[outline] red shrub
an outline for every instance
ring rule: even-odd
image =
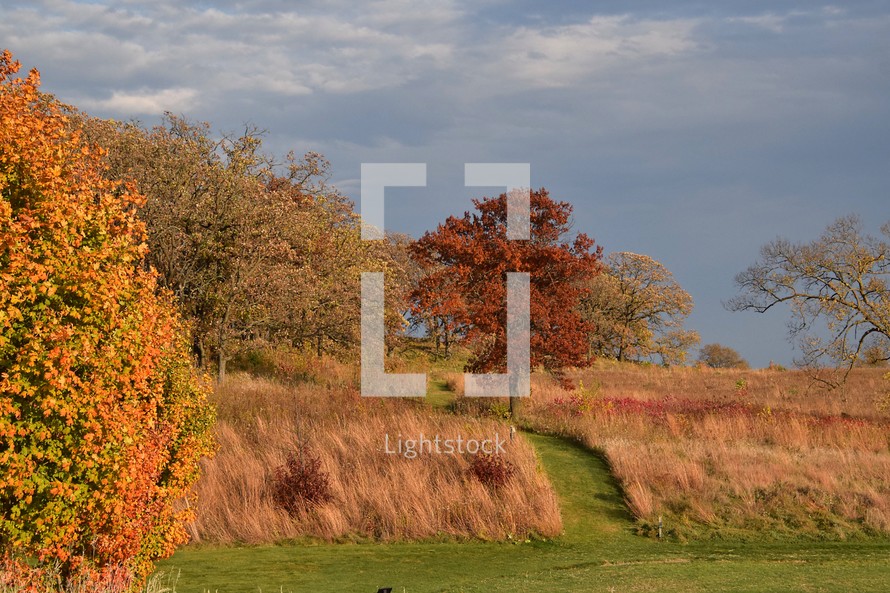
[[[508,482],[515,472],[514,465],[499,455],[485,453],[481,453],[473,456],[469,470],[470,474],[486,486],[496,488],[503,486]]]
[[[302,447],[295,452],[288,454],[285,464],[275,469],[271,485],[272,497],[276,505],[285,510],[292,515],[296,515],[310,506],[323,503],[332,499],[329,474],[321,468],[321,460],[310,448]]]

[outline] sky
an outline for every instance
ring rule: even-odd
[[[796,354],[784,328],[788,312],[732,313],[722,304],[736,294],[733,277],[757,259],[760,246],[778,237],[809,242],[837,217],[857,213],[874,234],[890,214],[890,2],[863,0],[832,4],[797,1],[576,1],[440,0],[175,2],[167,0],[110,3],[57,0],[23,2],[0,2],[0,47],[9,48],[26,69],[39,68],[44,90],[96,116],[156,123],[165,110],[210,123],[220,132],[237,132],[252,124],[266,131],[265,146],[272,153],[319,151],[331,161],[334,185],[358,203],[361,162],[427,162],[427,187],[387,189],[386,229],[418,236],[449,216],[470,209],[472,199],[498,190],[462,186],[465,162],[529,162],[532,186],[574,205],[574,229],[594,237],[606,252],[629,251],[650,255],[666,266],[697,303],[686,325],[700,332],[703,343],[719,342],[737,349],[752,365],[791,364]]]

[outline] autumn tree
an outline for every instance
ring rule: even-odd
[[[115,578],[136,585],[151,571],[153,560],[170,555],[187,538],[183,523],[191,514],[177,505],[197,477],[199,458],[210,452],[212,413],[205,388],[193,377],[180,323],[168,292],[158,289],[156,272],[146,265],[145,229],[134,213],[144,200],[129,183],[106,180],[100,151],[71,129],[67,108],[39,92],[39,74],[34,70],[24,79],[14,77],[20,66],[7,51],[0,56],[0,386],[0,576],[20,588],[37,586],[50,577],[69,581],[103,583]]]
[[[780,238],[762,247],[760,260],[735,277],[741,293],[727,304],[734,311],[751,310],[763,313],[785,303],[790,306],[791,318],[788,327],[792,338],[796,339],[803,355],[797,362],[803,366],[816,370],[828,363],[844,370],[842,380],[853,366],[867,353],[872,357],[871,364],[877,364],[890,358],[890,294],[887,287],[890,276],[890,243],[865,233],[860,219],[854,216],[840,218],[827,227],[819,238],[809,243],[794,243]],[[835,385],[839,380],[830,376],[816,374],[816,378]],[[882,227],[882,234],[890,240],[890,221]]]
[[[255,298],[267,304],[269,336],[299,346],[309,346],[318,355],[330,351],[350,351],[358,345],[360,337],[361,288],[361,271],[383,271],[386,275],[389,288],[386,306],[386,326],[392,332],[402,331],[406,322],[398,310],[405,308],[407,245],[403,238],[391,237],[375,242],[361,241],[360,218],[339,194],[309,192],[289,179],[278,177],[267,186],[275,205],[274,226],[267,231],[267,240],[276,245],[276,256],[266,259],[263,282],[257,284],[261,293]]]
[[[260,142],[255,131],[249,130],[239,137],[212,138],[207,124],[193,124],[182,118],[167,115],[162,125],[146,131],[134,123],[123,123],[84,118],[83,127],[89,138],[106,148],[107,174],[110,179],[132,178],[147,198],[139,209],[139,217],[146,222],[151,264],[158,270],[162,284],[173,292],[183,313],[192,323],[193,345],[202,365],[211,349],[214,353],[221,378],[238,338],[254,329],[262,316],[254,296],[259,267],[266,253],[261,239],[265,223],[273,217],[256,175],[266,163],[259,153]]]
[[[703,345],[700,349],[698,359],[700,363],[712,368],[729,369],[729,368],[744,369],[750,368],[748,364],[737,351],[727,346],[716,343]]]
[[[194,349],[202,366],[212,353],[220,380],[224,379],[227,360],[259,341],[290,344],[320,353],[352,349],[358,344],[360,301],[360,271],[384,268],[392,273],[399,270],[397,253],[406,246],[389,241],[377,246],[361,241],[359,219],[348,199],[327,184],[330,164],[314,152],[299,158],[289,155],[281,163],[262,152],[262,133],[249,127],[241,135],[213,137],[208,124],[194,123],[168,114],[162,124],[147,131],[138,125],[83,117],[82,126],[88,135],[107,149],[110,178],[133,177],[148,199],[138,212],[147,225],[150,260],[160,273],[161,282],[173,292],[192,329]],[[389,327],[397,324],[390,299],[388,313]]]
[[[414,327],[421,327],[432,340],[436,354],[440,353],[445,359],[451,356],[453,345],[462,340],[467,325],[454,313],[463,309],[463,297],[457,284],[460,278],[447,272],[446,265],[425,258],[421,264],[421,258],[417,258],[419,274],[414,280],[414,288],[409,297],[413,305],[410,310]]]
[[[586,289],[585,283],[600,270],[601,249],[595,246],[594,241],[581,232],[568,241],[572,205],[551,199],[546,189],[530,192],[530,240],[508,240],[506,236],[506,193],[497,197],[474,200],[475,212],[467,212],[461,217],[450,217],[434,231],[425,233],[412,247],[412,253],[426,271],[413,292],[415,314],[434,315],[446,321],[450,333],[464,336],[473,353],[466,370],[473,372],[505,371],[506,362],[506,272],[529,272],[530,278],[531,365],[551,369],[584,364],[589,360],[584,338],[590,326],[578,313],[577,306]]]
[[[406,234],[387,232],[383,240],[363,241],[370,247],[369,258],[365,260],[367,264],[384,273],[386,289],[384,324],[386,348],[391,353],[397,347],[406,345],[413,325],[417,327],[411,314],[412,292],[425,272],[411,254],[412,237]]]
[[[593,354],[620,360],[637,360],[658,356],[664,364],[679,364],[685,361],[688,349],[699,342],[698,332],[683,329],[683,323],[694,307],[692,298],[679,284],[663,264],[648,256],[627,252],[616,252],[608,256],[604,272],[591,280],[589,293],[582,301],[581,311],[593,328],[588,340]]]

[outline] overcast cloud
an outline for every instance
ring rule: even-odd
[[[785,339],[782,314],[761,315],[724,312],[720,302],[734,295],[732,277],[756,258],[759,246],[779,235],[802,240],[813,238],[838,215],[859,212],[874,232],[890,215],[890,10],[885,2],[854,1],[833,5],[804,2],[552,2],[379,0],[374,2],[226,2],[186,5],[169,1],[102,3],[54,0],[0,5],[0,47],[10,48],[26,68],[40,68],[46,90],[96,115],[154,123],[165,109],[210,122],[219,130],[236,131],[248,122],[267,130],[268,149],[275,152],[318,150],[332,160],[336,185],[356,200],[360,162],[428,162],[428,188],[388,190],[387,229],[419,234],[447,216],[470,208],[470,198],[492,190],[462,188],[463,162],[530,162],[533,183],[576,205],[575,228],[593,236],[609,251],[627,250],[646,253],[665,263],[694,297],[697,307],[689,323],[705,340],[737,347],[753,364],[789,363],[795,354]]]

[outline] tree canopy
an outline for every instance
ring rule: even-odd
[[[728,368],[745,369],[750,368],[748,364],[737,351],[732,348],[717,343],[705,344],[700,349],[698,359],[701,363],[711,368],[730,369]]]
[[[450,217],[434,231],[426,233],[412,247],[412,253],[426,272],[412,294],[415,314],[433,316],[445,323],[451,333],[463,336],[473,352],[467,369],[474,372],[504,371],[506,367],[506,272],[529,272],[530,278],[531,365],[551,369],[584,365],[589,360],[585,339],[590,325],[578,314],[577,305],[587,290],[586,283],[601,270],[601,249],[582,232],[570,240],[564,238],[570,231],[571,204],[552,200],[544,188],[530,193],[530,240],[508,240],[506,236],[507,216],[507,195],[474,200],[475,211],[459,217]]]
[[[216,360],[219,379],[224,377],[227,360],[258,340],[312,349],[317,355],[353,349],[358,342],[360,289],[360,271],[386,271],[391,285],[387,298],[389,329],[401,329],[396,308],[406,309],[403,296],[407,287],[403,241],[361,242],[359,218],[346,198],[327,184],[329,164],[315,152],[297,158],[289,154],[281,164],[262,152],[262,134],[250,127],[239,136],[212,137],[208,124],[195,123],[168,114],[162,124],[147,130],[136,124],[84,118],[82,125],[88,135],[107,149],[108,174],[113,180],[131,176],[147,198],[138,213],[147,226],[150,263],[159,271],[161,283],[173,292],[185,317],[191,322],[193,346],[202,367],[211,356]]]
[[[639,360],[658,355],[664,364],[678,364],[685,361],[688,349],[699,342],[698,332],[683,329],[683,323],[694,307],[692,298],[678,283],[664,265],[648,256],[627,252],[617,252],[608,255],[605,271],[591,280],[589,294],[583,299],[581,307],[584,316],[593,326],[589,339],[593,355],[620,360]]]

